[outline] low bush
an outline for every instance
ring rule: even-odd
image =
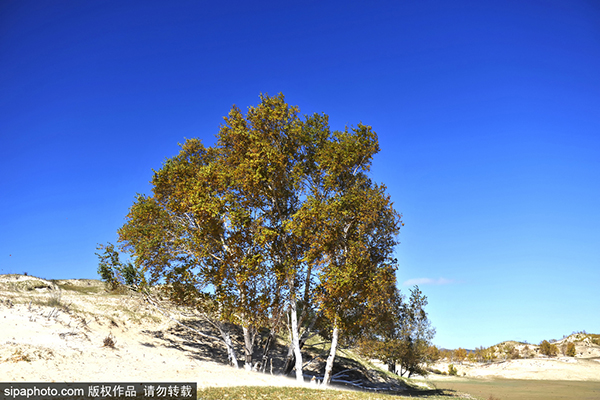
[[[557,355],[558,351],[557,345],[549,343],[546,339],[540,343],[540,347],[539,347],[541,354],[551,357]]]
[[[115,342],[114,338],[110,332],[109,335],[104,339],[103,343],[103,347],[109,347],[114,349],[116,345],[116,340]]]
[[[567,344],[566,355],[570,357],[575,357],[576,353],[576,348],[574,344],[574,343],[571,342]]]
[[[458,372],[456,368],[453,364],[450,364],[448,367],[448,374],[452,376],[457,376]]]

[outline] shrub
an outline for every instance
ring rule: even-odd
[[[110,332],[109,335],[104,339],[103,343],[103,347],[109,347],[114,349],[116,344],[114,338]]]
[[[61,305],[61,293],[59,288],[58,290],[54,291],[48,299],[46,304],[51,307],[60,307]]]
[[[533,357],[533,353],[531,349],[530,349],[528,345],[525,345],[523,349],[523,353],[522,357],[527,359]]]
[[[508,357],[511,359],[520,359],[521,357],[521,356],[518,349],[513,346],[509,346],[511,347],[508,350]]]
[[[20,361],[31,362],[32,360],[29,354],[23,352],[21,349],[17,348],[10,357],[9,360],[15,363]]]
[[[571,357],[575,357],[576,353],[576,348],[574,344],[574,343],[571,342],[567,344],[566,355]]]
[[[554,356],[558,353],[558,349],[556,345],[552,344],[551,344],[546,340],[545,340],[540,343],[540,350],[541,354],[543,354],[547,356]]]
[[[457,376],[458,372],[456,368],[453,364],[450,364],[448,367],[448,374],[452,376]]]

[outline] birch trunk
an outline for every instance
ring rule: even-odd
[[[337,344],[338,342],[339,330],[336,325],[333,330],[331,346],[330,353],[327,359],[323,383],[326,386],[330,385],[333,366],[336,353]]]
[[[254,338],[253,329],[249,328],[250,327],[242,326],[245,344],[244,348],[245,352],[245,362],[244,369],[250,371],[252,368],[252,364],[253,346]]]
[[[297,316],[296,300],[294,298],[291,302],[290,318],[291,317],[292,342],[295,358],[296,380],[302,382],[304,381],[303,375],[302,366],[303,365],[299,339],[299,330]]]
[[[224,330],[220,323],[218,327],[225,344],[228,352],[228,356],[230,364],[236,368],[240,368],[235,353],[231,339],[229,331],[225,329]]]

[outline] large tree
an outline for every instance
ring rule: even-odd
[[[220,128],[215,146],[206,148],[198,139],[186,140],[178,155],[170,159],[154,174],[152,196],[138,195],[119,234],[123,247],[131,252],[137,266],[150,275],[150,282],[165,281],[172,290],[173,298],[193,303],[193,299],[204,299],[200,304],[218,304],[211,314],[216,318],[229,352],[233,351],[226,327],[231,323],[241,324],[244,334],[245,366],[251,367],[255,337],[259,328],[279,328],[283,319],[288,321],[296,378],[303,380],[301,344],[306,339],[319,311],[332,323],[334,337],[340,328],[351,334],[381,313],[387,295],[393,291],[395,262],[391,256],[400,222],[384,186],[372,183],[367,175],[373,155],[379,150],[376,134],[366,125],[341,132],[330,132],[327,115],[314,114],[300,119],[297,108],[285,103],[283,95],[272,97],[261,95],[261,103],[244,114],[235,105]]]

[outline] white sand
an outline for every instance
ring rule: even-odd
[[[49,298],[51,291],[35,290],[24,292],[13,292],[2,290],[0,294],[0,359],[0,381],[85,382],[168,382],[197,382],[199,387],[245,385],[296,385],[296,380],[237,369],[219,363],[196,360],[179,337],[165,334],[163,339],[157,339],[145,331],[166,331],[175,324],[164,318],[138,299],[126,296],[86,295],[63,290],[60,304],[70,304],[71,311],[67,313],[44,305],[35,305],[35,299]],[[104,340],[109,334],[113,335],[116,344],[115,349],[103,346]],[[169,339],[182,350],[167,347]],[[30,307],[28,298],[34,301]],[[9,307],[7,300],[15,305]],[[111,324],[111,318],[118,326]]]
[[[488,378],[525,379],[548,380],[600,381],[600,363],[588,359],[576,358],[565,358],[556,359],[540,358],[511,360],[487,364],[453,363],[457,369],[459,377],[466,373],[466,377]],[[448,371],[448,361],[434,365],[433,367],[442,371]],[[444,377],[436,375],[436,379]]]
[[[110,296],[104,293],[88,294],[67,290],[61,290],[60,304],[69,306],[69,312],[43,304],[57,294],[57,289],[15,289],[7,284],[24,283],[31,277],[0,276],[0,381],[85,382],[162,382],[197,382],[199,388],[213,386],[258,385],[286,386],[298,384],[292,379],[236,369],[222,364],[194,359],[194,347],[180,337],[169,333],[174,324],[138,297],[130,295]],[[566,357],[557,359],[538,358],[514,360],[486,365],[478,364],[455,364],[460,376],[487,378],[496,377],[518,379],[589,380],[600,381],[600,362],[591,359]],[[113,335],[117,346],[113,349],[102,345],[109,334]],[[79,285],[98,285],[97,281],[72,281]],[[441,363],[433,367],[444,371],[448,371],[448,363]],[[162,338],[155,337],[151,332],[161,332]]]

